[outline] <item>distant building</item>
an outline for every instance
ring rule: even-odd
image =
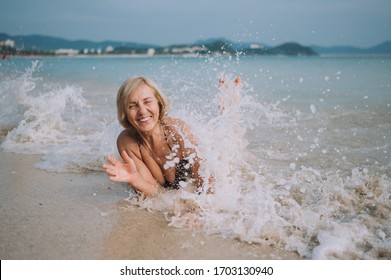
[[[110,45],[111,46],[107,46],[105,50],[105,53],[110,53],[114,51],[114,47]]]
[[[264,47],[262,45],[256,44],[250,44],[250,49],[261,49]]]
[[[58,55],[66,55],[71,56],[76,55],[80,52],[78,50],[72,49],[59,49],[55,51],[55,54]]]
[[[12,55],[16,54],[15,41],[8,39],[4,41],[1,41],[0,44],[0,51],[1,57],[2,59],[6,59],[9,58],[10,55]]]
[[[10,39],[6,39],[8,40],[2,41],[0,42],[0,46],[9,47],[11,48],[15,48],[15,41]]]
[[[190,53],[194,53],[202,51],[206,51],[208,49],[205,47],[197,46],[187,47],[189,46],[184,46],[182,47],[175,47],[171,49],[171,52],[174,53],[179,54]]]
[[[155,53],[155,49],[153,48],[149,48],[147,51],[147,56],[153,56]]]

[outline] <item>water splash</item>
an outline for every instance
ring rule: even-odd
[[[5,119],[12,123],[8,126],[14,126],[7,134],[1,146],[4,150],[9,151],[28,154],[42,154],[42,162],[37,163],[37,167],[47,170],[61,172],[61,171],[100,170],[101,163],[103,162],[102,149],[110,152],[114,151],[112,145],[107,145],[107,134],[112,135],[112,129],[119,130],[118,126],[112,126],[97,127],[91,118],[90,108],[83,96],[83,89],[76,85],[67,85],[63,87],[57,84],[49,83],[44,83],[40,77],[33,77],[43,65],[38,61],[34,61],[31,66],[19,77],[7,83],[2,83],[5,93],[1,95],[6,104],[11,104],[12,110],[3,113]],[[17,118],[10,117],[14,111],[20,113]]]
[[[251,153],[251,142],[256,135],[263,136],[259,131],[262,127],[271,126],[283,131],[298,130],[298,118],[291,116],[279,108],[278,104],[263,104],[255,101],[250,94],[249,88],[243,88],[239,102],[220,114],[207,113],[199,114],[183,110],[174,112],[188,122],[199,137],[200,148],[199,152],[204,159],[205,176],[214,176],[213,195],[203,193],[199,195],[193,193],[191,185],[177,191],[163,193],[157,197],[142,200],[130,199],[130,203],[154,211],[164,212],[171,226],[200,230],[208,235],[218,234],[227,238],[240,240],[244,242],[266,244],[297,252],[300,256],[316,259],[372,259],[391,258],[391,236],[390,215],[391,181],[384,175],[370,175],[366,168],[353,168],[348,172],[328,171],[305,166],[299,162],[287,164],[283,170],[279,164],[274,168],[270,167],[270,157],[259,159],[260,154]],[[313,137],[322,138],[324,130],[316,129]],[[218,111],[218,97],[208,109]],[[288,157],[282,160],[289,163],[292,158]],[[288,149],[284,153],[288,154],[293,151]],[[217,91],[216,97],[224,93]],[[312,150],[321,149],[315,145]],[[304,146],[306,152],[311,153],[308,148]],[[270,152],[277,152],[270,147]],[[303,146],[295,146],[296,150]]]

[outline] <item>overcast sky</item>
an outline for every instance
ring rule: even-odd
[[[25,35],[38,34],[55,36],[73,40],[78,39],[86,39],[95,41],[112,40],[155,44],[163,46],[176,43],[192,43],[198,40],[221,37],[239,42],[247,42],[254,41],[273,46],[286,42],[294,41],[306,45],[316,44],[321,46],[350,45],[361,47],[369,47],[391,39],[391,0],[224,0],[0,0],[0,31],[13,35]]]

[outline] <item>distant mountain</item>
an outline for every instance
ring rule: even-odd
[[[312,49],[321,54],[391,54],[391,41],[387,41],[373,47],[367,48],[360,48],[349,46],[342,46],[324,47],[313,45],[311,47]]]
[[[256,48],[248,49],[244,51],[247,54],[274,55],[278,55],[297,56],[317,56],[318,54],[312,48],[303,46],[297,43],[291,42],[292,43],[287,43],[271,48]]]
[[[269,48],[270,46],[266,44],[258,42],[236,42],[222,38],[208,38],[210,39],[200,40],[197,41],[193,44],[198,45],[208,45],[217,41],[222,41],[234,49],[238,51],[246,49],[250,49],[253,46],[258,46],[262,48]]]
[[[317,52],[321,54],[357,54],[362,53],[363,50],[359,48],[348,46],[341,46],[325,47],[314,45],[312,45],[311,48]]]
[[[369,53],[383,54],[387,53],[391,53],[391,41],[386,41],[376,46],[366,49],[366,52]]]
[[[67,49],[68,48],[80,50],[85,49],[96,49],[101,48],[103,49],[109,46],[111,46],[115,48],[120,46],[134,48],[145,48],[156,47],[155,45],[129,42],[111,41],[95,42],[87,40],[68,40],[61,38],[56,37],[39,35],[13,36],[4,33],[0,33],[0,41],[4,41],[8,39],[14,40],[16,45],[16,49],[31,50],[39,50],[52,51],[63,48]]]

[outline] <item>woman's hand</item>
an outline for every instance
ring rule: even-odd
[[[107,164],[103,164],[103,167],[110,176],[110,180],[117,182],[124,182],[132,184],[139,179],[139,174],[137,170],[136,166],[133,160],[129,156],[126,151],[122,151],[121,155],[124,161],[125,162],[117,161],[114,157],[110,156],[106,160],[111,163],[111,165]]]

